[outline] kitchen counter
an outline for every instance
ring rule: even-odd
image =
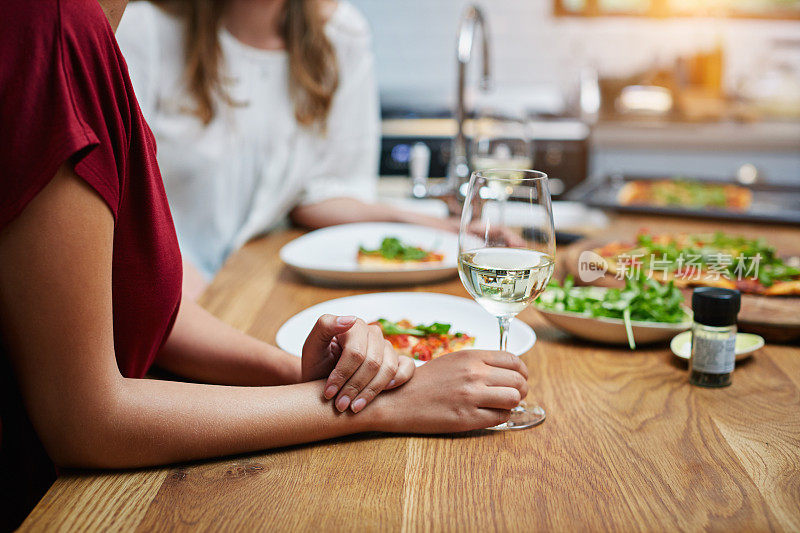
[[[591,139],[592,147],[596,149],[617,149],[621,148],[666,150],[673,149],[707,150],[714,151],[718,150],[735,151],[744,150],[800,153],[800,122],[757,122],[747,123],[725,122],[707,122],[699,123],[659,121],[601,121],[593,128]]]
[[[735,122],[696,122],[625,120],[606,121],[598,122],[591,130],[591,143],[594,148],[633,148],[731,150],[755,150],[800,152],[800,121],[761,121],[745,123]],[[450,118],[416,118],[412,119],[388,119],[382,121],[382,135],[389,136],[427,135],[433,137],[453,137],[456,131],[456,122]],[[535,139],[540,132],[547,131],[547,139],[579,139],[588,136],[589,128],[575,119],[568,120],[533,121],[529,124]]]
[[[161,467],[117,472],[64,472],[22,526],[22,531],[53,529],[170,530],[174,529],[289,530],[471,530],[795,530],[800,529],[800,508],[797,504],[800,458],[800,347],[767,345],[737,367],[731,387],[715,390],[690,387],[685,363],[674,358],[665,345],[630,351],[626,348],[595,345],[571,339],[548,324],[531,308],[519,316],[535,328],[539,341],[523,357],[530,370],[530,398],[543,405],[549,416],[544,425],[524,431],[431,436],[363,435],[251,454]],[[223,320],[259,338],[272,342],[281,323],[299,311],[321,301],[370,291],[311,286],[280,263],[279,247],[303,233],[288,229],[251,242],[231,257],[202,298],[203,305]],[[605,234],[627,234],[641,226],[690,230],[704,229],[703,223],[674,219],[618,217]],[[778,245],[800,240],[799,229],[750,225],[729,226],[731,231],[770,236]],[[430,291],[467,296],[458,279],[442,283],[398,290]]]
[[[413,118],[409,119],[383,119],[382,124],[382,135],[386,137],[407,136],[423,136],[453,138],[457,131],[457,124],[454,118]],[[537,120],[528,122],[531,134],[534,139],[543,138],[550,140],[582,140],[589,136],[589,127],[576,119],[555,120]],[[468,135],[470,124],[468,120],[465,125]]]

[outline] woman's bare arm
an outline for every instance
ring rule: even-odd
[[[382,391],[402,386],[413,376],[415,366],[411,359],[399,356],[377,327],[368,325],[355,317],[337,317],[333,315],[324,315],[319,318],[307,338],[301,354],[293,355],[271,345],[257,340],[225,324],[192,301],[183,302],[170,336],[155,361],[158,365],[176,374],[199,382],[243,386],[281,385],[325,379],[324,398],[334,401],[339,411],[350,408],[355,412],[362,410]]]
[[[182,293],[184,299],[195,301],[201,296],[208,286],[208,282],[204,276],[196,266],[184,257],[183,260],[183,272]]]
[[[124,378],[119,373],[114,355],[111,289],[113,217],[99,196],[64,166],[54,179],[0,235],[0,318],[3,338],[34,426],[53,459],[64,466],[119,467],[161,463],[264,448],[363,430],[368,417],[340,413],[323,398],[321,381],[283,387],[228,387]],[[232,332],[237,341],[245,340]]]
[[[323,380],[273,387],[238,387],[124,378],[119,372],[114,354],[111,284],[113,217],[101,198],[65,166],[13,222],[0,232],[0,325],[4,346],[14,369],[29,417],[52,459],[63,466],[116,468],[152,465],[243,452],[328,438],[368,430],[427,432],[461,431],[495,424],[508,418],[508,411],[526,391],[524,366],[515,357],[499,352],[463,352],[436,360],[419,369],[414,379],[396,390],[384,392],[363,413],[340,412],[323,397]]]
[[[171,372],[195,381],[227,385],[276,385],[297,383],[301,381],[301,359],[278,348],[249,336],[219,320],[190,299],[184,298],[172,331],[156,360],[157,365]]]
[[[290,216],[293,222],[301,226],[313,229],[339,224],[376,221],[412,223],[457,232],[459,228],[459,221],[451,218],[444,219],[403,210],[389,205],[376,203],[366,203],[356,199],[343,197],[324,200],[313,204],[297,206],[291,211]]]
[[[459,232],[460,220],[456,218],[439,218],[397,208],[383,204],[369,204],[356,199],[348,198],[333,198],[316,203],[296,207],[291,213],[291,218],[296,224],[313,229],[339,224],[374,221],[397,222],[421,225],[453,232]],[[521,246],[526,243],[519,236],[503,228],[489,230],[499,233],[510,245]],[[487,229],[482,221],[475,221],[469,228],[470,232],[480,236],[484,234]]]

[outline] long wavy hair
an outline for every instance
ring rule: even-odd
[[[286,0],[280,28],[281,36],[285,43],[289,61],[289,88],[296,120],[304,126],[318,125],[323,129],[339,81],[338,68],[334,48],[324,32],[325,21],[317,0]],[[185,82],[194,101],[193,111],[206,125],[213,119],[217,111],[215,107],[215,95],[228,105],[237,105],[226,91],[224,77],[221,71],[221,48],[219,40],[219,31],[227,0],[150,0],[183,21],[185,28],[184,42]]]

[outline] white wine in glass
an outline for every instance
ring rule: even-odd
[[[459,239],[459,272],[461,280],[467,291],[481,306],[498,319],[500,350],[507,350],[508,330],[512,319],[534,301],[539,294],[544,291],[553,273],[555,252],[555,237],[547,174],[531,170],[507,169],[487,169],[474,172],[470,179],[461,220]],[[491,429],[523,429],[537,425],[546,419],[542,407],[527,405],[524,401],[512,411],[508,422]]]

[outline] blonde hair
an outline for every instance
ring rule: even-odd
[[[324,31],[325,19],[319,4],[320,0],[286,0],[281,28],[281,36],[285,43],[289,61],[289,88],[296,120],[304,126],[319,125],[323,130],[339,80],[337,63],[334,49]],[[185,68],[184,76],[189,91],[194,101],[193,112],[207,125],[216,115],[214,95],[229,105],[237,105],[226,91],[221,73],[221,48],[219,40],[219,31],[226,0],[152,0],[155,4],[184,21]]]

